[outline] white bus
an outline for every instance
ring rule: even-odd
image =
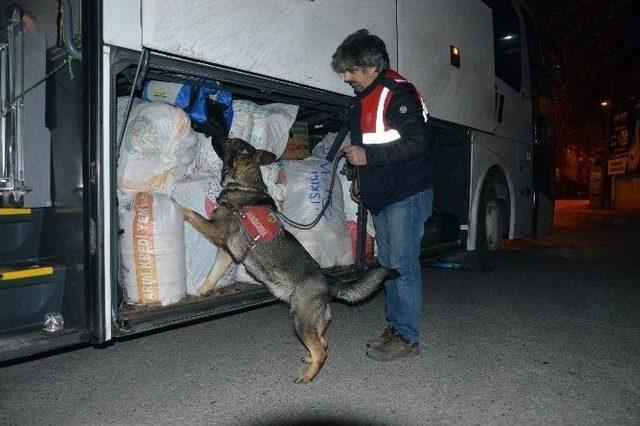
[[[544,74],[539,43],[531,14],[520,0],[273,0],[151,0],[37,1],[3,2],[1,69],[0,248],[0,362],[85,342],[100,345],[125,336],[270,303],[275,299],[262,286],[246,285],[202,297],[192,297],[168,306],[136,306],[125,303],[120,284],[119,227],[116,170],[118,140],[117,97],[137,92],[147,79],[209,85],[229,91],[235,98],[263,103],[281,102],[298,106],[298,118],[320,133],[340,130],[353,92],[330,68],[330,57],[345,36],[363,27],[385,40],[393,67],[414,83],[423,95],[434,124],[435,201],[436,211],[425,232],[423,258],[432,259],[460,250],[471,252],[485,269],[490,268],[501,240],[541,236],[551,231],[553,210],[551,144],[544,131]],[[348,279],[357,267],[338,272]]]

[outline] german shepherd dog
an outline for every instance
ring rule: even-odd
[[[332,281],[294,236],[281,227],[278,233],[267,241],[255,244],[247,235],[241,220],[241,213],[246,206],[258,206],[271,208],[271,222],[275,221],[277,208],[274,201],[269,195],[259,167],[273,162],[277,159],[273,153],[255,148],[243,140],[224,137],[214,137],[212,144],[217,155],[223,160],[222,179],[222,191],[218,199],[218,207],[213,213],[211,220],[207,220],[196,212],[180,207],[186,220],[220,249],[216,262],[200,293],[205,294],[212,289],[220,275],[233,262],[244,264],[249,274],[267,286],[274,296],[289,304],[296,333],[310,353],[301,359],[309,367],[296,377],[295,383],[308,383],[315,378],[327,357],[327,343],[323,335],[330,320],[330,302],[333,297],[352,303],[360,301],[374,293],[385,279],[398,277],[397,271],[379,267],[373,267],[366,271],[357,282],[349,284]]]

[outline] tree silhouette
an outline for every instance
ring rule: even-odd
[[[555,116],[552,124],[558,151],[568,147],[576,149],[586,157],[594,154],[598,145],[606,142],[606,124],[607,110],[600,105],[602,100],[608,100],[610,109],[637,96],[640,91],[640,0],[529,0],[529,4],[536,18],[540,32],[563,53],[563,69],[554,76],[552,87],[552,96]]]

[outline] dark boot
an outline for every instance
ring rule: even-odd
[[[379,345],[392,338],[397,332],[388,326],[383,332],[382,334],[378,336],[367,341],[366,346],[367,348],[371,348]]]
[[[374,360],[382,362],[391,361],[403,357],[408,357],[418,355],[420,351],[419,343],[410,344],[398,333],[394,333],[394,335],[377,346],[369,348],[366,353],[366,356]]]

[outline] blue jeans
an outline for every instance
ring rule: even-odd
[[[395,269],[400,272],[401,276],[394,280],[387,280],[385,284],[386,302],[385,301],[387,325],[398,332],[410,343],[416,343],[419,339],[419,326],[422,310],[422,285],[421,268],[419,257],[425,222],[432,213],[434,189],[429,188],[400,201],[389,205],[373,217],[378,248],[378,260],[382,266]]]

